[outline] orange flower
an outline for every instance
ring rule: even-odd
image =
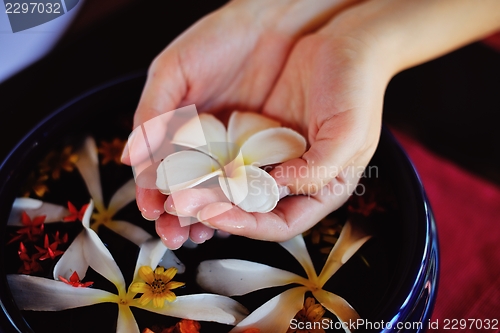
[[[325,330],[321,326],[322,321],[326,318],[323,317],[325,310],[321,304],[315,302],[315,298],[309,297],[305,300],[304,307],[296,314],[295,319],[299,322],[304,324],[304,329],[295,329],[289,328],[287,333],[325,333]]]
[[[98,149],[98,153],[102,155],[102,162],[101,160],[102,165],[106,165],[110,162],[113,162],[121,166],[121,157],[123,150],[125,146],[125,141],[116,138],[111,142],[101,141],[101,145]]]

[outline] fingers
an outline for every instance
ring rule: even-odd
[[[273,211],[269,213],[248,213],[235,206],[231,206],[226,203],[211,203],[204,207],[198,214],[198,218],[205,223],[229,233],[269,241],[283,241],[291,238],[307,230],[331,212],[343,205],[355,188],[359,179],[359,174],[355,172],[354,167],[350,167],[343,173],[313,195],[307,195],[290,196],[281,200]]]
[[[162,194],[157,190],[153,189],[146,189],[136,186],[136,199],[138,207],[142,214],[145,219],[150,220],[155,220],[159,218],[161,214],[165,213],[164,205],[166,196]]]
[[[191,226],[190,231],[190,235],[189,236],[192,241],[197,244],[200,244],[212,238],[214,234],[215,230],[215,229],[211,228],[200,223],[196,223],[192,225]]]
[[[165,210],[169,213],[174,215],[196,217],[198,213],[202,208],[211,203],[229,201],[219,187],[214,188],[197,188],[181,190],[169,196],[165,202]]]
[[[181,246],[188,240],[190,231],[190,225],[182,227],[179,222],[179,218],[175,216],[168,214],[162,214],[156,221],[156,231],[162,240],[166,247],[173,250],[177,249]]]

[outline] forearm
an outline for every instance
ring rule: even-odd
[[[422,63],[452,51],[467,44],[478,40],[500,29],[500,0],[372,0],[350,9],[331,22],[329,29],[332,34],[339,35],[346,33],[355,39],[367,44],[373,51],[379,52],[381,57],[393,75],[402,70]]]

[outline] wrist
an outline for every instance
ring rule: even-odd
[[[234,0],[227,4],[227,8],[236,8],[251,15],[262,28],[292,37],[298,37],[310,32],[315,31],[327,22],[334,16],[346,8],[359,2],[362,0],[316,0],[313,2],[309,0],[274,0],[271,2],[268,0]]]

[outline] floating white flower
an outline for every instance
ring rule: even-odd
[[[97,231],[99,226],[103,225],[131,241],[139,246],[144,242],[153,237],[143,229],[127,221],[123,221],[113,220],[114,215],[120,210],[135,199],[135,181],[131,179],[115,192],[111,198],[108,206],[106,207],[103,199],[99,168],[99,163],[95,141],[92,137],[88,137],[85,142],[83,147],[78,153],[79,158],[75,164],[81,175],[86,185],[97,212],[92,215],[92,221],[90,224],[91,228]]]
[[[111,198],[108,206],[106,207],[103,199],[99,168],[99,163],[96,144],[92,137],[88,137],[85,141],[83,146],[77,153],[78,159],[75,164],[81,175],[86,185],[91,198],[94,202],[96,213],[92,215],[91,227],[97,232],[99,226],[103,225],[139,246],[145,241],[153,237],[143,229],[127,221],[112,220],[115,214],[135,199],[135,184],[133,179],[131,179],[115,192]],[[69,212],[67,208],[62,206],[30,198],[16,198],[13,205],[8,221],[8,225],[15,226],[22,226],[21,221],[21,215],[23,211],[32,218],[36,216],[45,216],[45,223],[58,222],[63,221],[64,217],[68,216]]]
[[[87,227],[81,240],[83,244],[80,255],[85,257],[91,268],[114,284],[117,289],[117,294],[93,288],[86,288],[68,284],[61,281],[26,275],[12,274],[6,277],[18,307],[23,310],[44,311],[58,311],[109,302],[117,304],[119,308],[117,324],[117,333],[138,333],[139,329],[130,307],[135,307],[163,315],[202,321],[214,321],[226,324],[236,324],[245,316],[246,310],[241,304],[227,297],[210,294],[196,294],[176,297],[174,301],[162,304],[156,303],[157,307],[150,303],[141,302],[139,298],[135,298],[138,292],[131,288],[127,290],[123,276],[111,254],[94,231]],[[160,240],[150,240],[142,245],[136,264],[134,283],[139,273],[141,268],[146,266],[155,269],[163,255],[164,247],[159,245]],[[92,209],[92,203],[83,218],[88,222]],[[78,263],[71,270],[77,272],[80,278]],[[68,274],[63,275],[68,280],[73,274]],[[178,285],[173,284],[171,289]]]
[[[256,113],[248,112],[233,112],[229,120],[227,130],[220,120],[209,114],[202,114],[198,117],[190,120],[177,131],[171,143],[191,149],[177,152],[166,157],[159,165],[157,171],[157,186],[160,191],[166,194],[171,194],[183,189],[191,188],[217,176],[222,190],[228,199],[233,203],[248,212],[269,212],[275,207],[280,197],[279,189],[275,180],[265,171],[260,167],[284,162],[288,160],[302,156],[306,148],[306,140],[298,133],[288,128],[280,127],[279,123]]]
[[[331,251],[321,272],[317,275],[303,239],[302,234],[280,244],[297,259],[304,269],[307,275],[307,279],[296,274],[262,264],[248,261],[229,259],[204,261],[200,264],[197,281],[204,289],[224,295],[230,296],[243,295],[253,291],[271,287],[293,284],[302,285],[290,289],[276,296],[254,311],[231,331],[232,333],[241,332],[249,328],[257,328],[262,333],[283,333],[287,331],[291,321],[304,304],[304,295],[308,291],[328,310],[337,316],[341,322],[355,321],[360,315],[341,297],[323,289],[324,285],[339,268],[370,238],[347,221],[337,242]]]

